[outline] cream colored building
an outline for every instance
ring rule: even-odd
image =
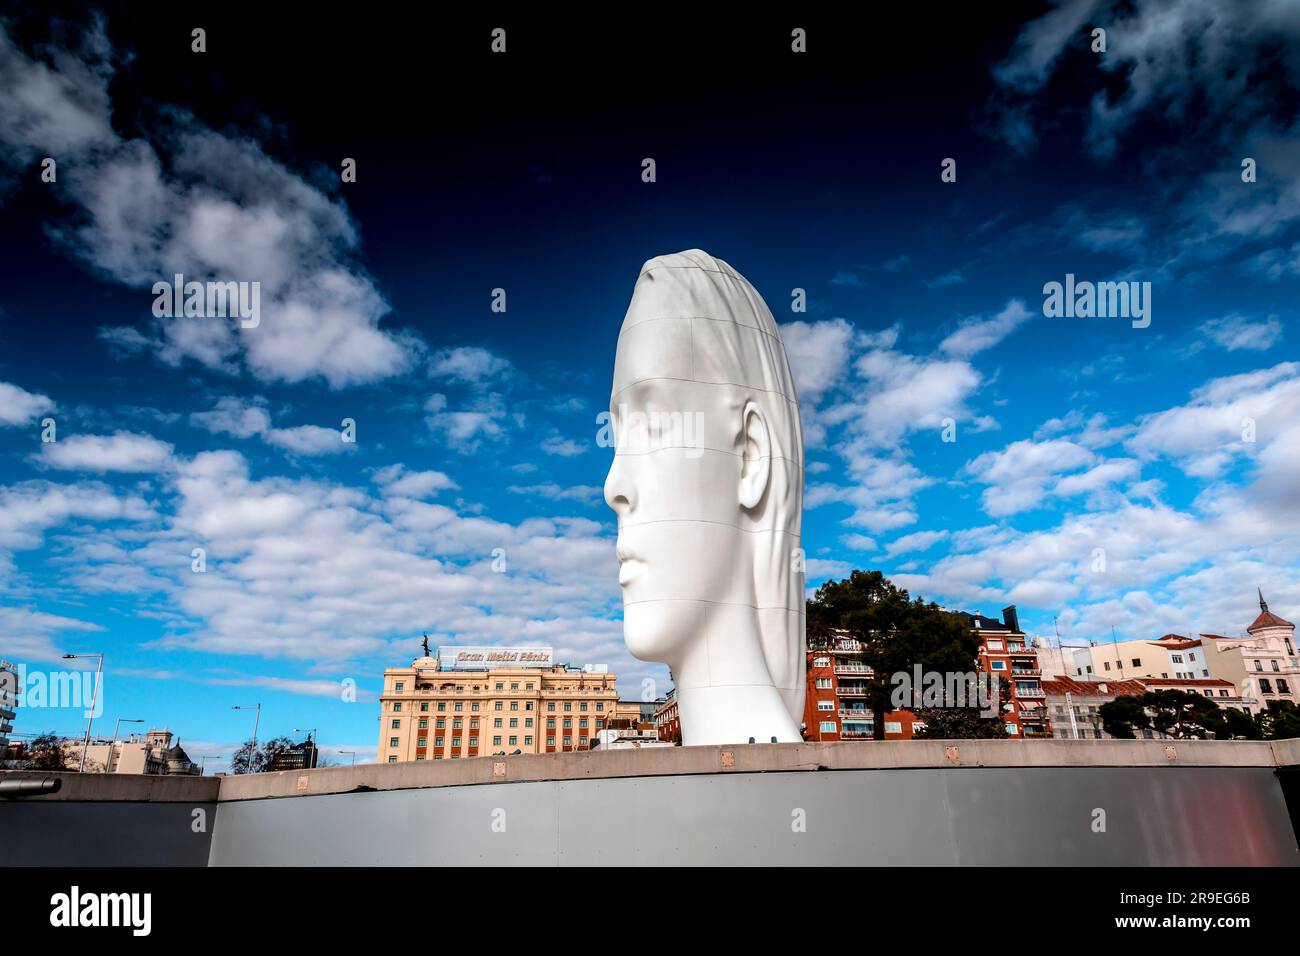
[[[145,735],[135,735],[127,739],[110,741],[94,738],[86,750],[85,768],[87,772],[101,772],[156,775],[167,774],[200,774],[200,767],[193,763],[178,742],[173,745],[173,732],[165,730],[151,730]],[[60,742],[65,766],[71,769],[80,769],[83,738],[69,738]]]
[[[1207,649],[1200,640],[1173,634],[1168,634],[1157,640],[1132,640],[1099,644],[1073,650],[1074,667],[1069,676],[1084,680],[1130,680],[1136,678],[1180,679],[1205,679],[1221,676],[1213,672]]]
[[[379,763],[461,758],[498,753],[541,753],[586,750],[618,708],[617,677],[602,666],[575,667],[552,662],[551,648],[487,648],[439,647],[437,657],[426,654],[405,667],[385,669],[380,705]]]
[[[1288,701],[1300,704],[1300,657],[1297,653],[1294,624],[1270,612],[1261,592],[1259,598],[1260,614],[1246,630],[1246,637],[1234,637],[1202,633],[1201,638],[1210,655],[1211,668],[1215,675],[1232,682],[1242,697],[1252,699],[1252,713],[1266,708],[1270,701]]]

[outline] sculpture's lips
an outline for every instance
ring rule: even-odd
[[[616,546],[616,554],[620,567],[619,581],[621,586],[627,586],[645,567],[644,563],[621,543]]]

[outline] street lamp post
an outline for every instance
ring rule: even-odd
[[[356,751],[346,751],[342,750],[337,752],[341,755],[346,754],[351,755],[352,759],[350,764],[355,765]]]
[[[251,774],[256,747],[258,728],[260,720],[260,702],[250,707],[246,705],[236,705],[231,708],[236,710],[249,709],[256,709],[255,722],[251,748],[248,759],[248,770],[247,772]]]
[[[92,700],[88,715],[87,725],[80,762],[79,771],[84,773],[94,713],[97,702],[98,688],[102,674],[103,662],[103,654],[74,654],[68,653],[63,655],[63,659],[76,659],[94,657],[98,657],[98,662],[94,687],[92,693]]]
[[[131,719],[119,717],[115,723],[112,740],[110,744],[109,763],[111,763],[114,755],[120,723],[125,722],[132,722],[141,723],[146,722],[142,719]],[[105,772],[109,772],[107,763],[105,767]]]

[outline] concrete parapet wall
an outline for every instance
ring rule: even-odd
[[[1284,795],[1300,770],[1300,741],[965,741],[858,742],[653,749],[360,766],[218,778],[147,777],[106,774],[2,774],[0,779],[58,776],[65,784],[58,794],[0,800],[0,850],[18,865],[610,865],[702,864],[1291,866],[1300,864],[1293,814]]]

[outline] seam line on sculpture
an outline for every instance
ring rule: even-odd
[[[765,528],[746,528],[727,522],[693,518],[666,518],[664,519],[651,519],[631,523],[624,521],[621,526],[622,528],[641,527],[658,524],[689,523],[698,523],[722,526],[747,533],[755,534],[768,532],[786,534],[799,538],[801,533],[777,527]]]
[[[640,319],[631,325],[624,324],[620,329],[618,338],[620,341],[626,331],[656,322],[667,321],[683,321],[704,320],[720,323],[734,325],[739,328],[748,329],[766,337],[780,341],[779,334],[770,332],[758,326],[747,325],[728,318],[719,318],[712,316],[698,316],[664,315]],[[774,317],[772,322],[776,324]]]
[[[615,457],[645,457],[662,451],[687,450],[704,452],[708,451],[720,454],[729,455],[745,461],[758,461],[762,460],[779,461],[796,464],[793,459],[780,455],[769,455],[756,458],[746,458],[743,454],[721,449],[692,446],[678,446],[674,445],[659,448],[644,452],[620,452],[615,448]]]
[[[611,401],[624,392],[638,385],[658,381],[681,382],[692,384],[708,386],[729,386],[739,388],[747,388],[779,396],[797,408],[799,404],[797,398],[792,398],[779,390],[756,385],[726,381],[727,382],[704,382],[672,376],[651,376],[634,381],[611,393]]]
[[[645,603],[650,604],[668,601],[707,604],[717,606],[743,608],[758,611],[779,610],[791,613],[804,614],[801,609],[779,605],[769,606],[762,606],[728,602],[714,601],[706,599],[684,598],[652,598],[638,601],[624,601],[624,607]]]

